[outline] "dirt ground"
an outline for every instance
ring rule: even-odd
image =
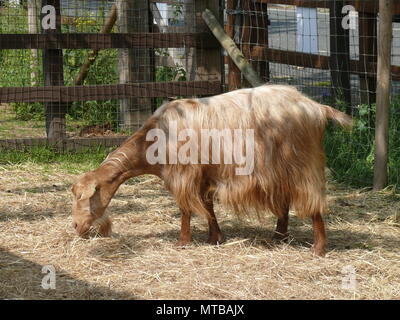
[[[400,299],[400,195],[387,190],[379,193],[349,189],[336,184],[329,184],[330,214],[325,218],[329,242],[327,256],[323,258],[312,256],[310,249],[312,238],[311,222],[291,216],[290,227],[292,238],[289,244],[276,243],[271,240],[275,219],[269,216],[262,222],[249,219],[239,219],[217,206],[217,215],[226,240],[221,246],[212,246],[205,243],[207,236],[206,222],[200,217],[193,219],[193,244],[183,249],[174,246],[179,232],[179,210],[158,179],[150,176],[134,179],[122,186],[112,201],[109,209],[113,220],[113,234],[111,238],[93,238],[86,240],[76,237],[71,227],[71,195],[69,189],[78,176],[79,168],[73,170],[55,165],[0,165],[0,298],[5,299]],[[43,277],[42,266],[54,265],[56,273],[55,289],[44,290],[41,285]]]

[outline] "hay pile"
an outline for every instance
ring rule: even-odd
[[[179,233],[179,212],[174,202],[157,178],[151,177],[136,178],[121,187],[109,208],[114,225],[112,238],[94,238],[87,240],[77,238],[70,226],[71,184],[77,176],[55,166],[25,165],[0,166],[0,298],[15,299],[279,299],[400,299],[400,196],[388,191],[379,193],[344,189],[336,185],[330,186],[331,213],[326,219],[329,244],[326,258],[311,256],[312,231],[310,222],[291,217],[290,230],[293,237],[290,244],[278,244],[271,241],[275,220],[272,216],[261,222],[238,219],[218,207],[216,211],[227,242],[217,247],[206,244],[207,232],[206,222],[199,217],[193,219],[193,244],[183,249],[174,246]],[[43,275],[41,271],[43,265],[54,265],[57,273],[55,290],[44,290],[41,286]],[[357,286],[356,290],[342,288],[342,269],[347,266],[355,267]]]

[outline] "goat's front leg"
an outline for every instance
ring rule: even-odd
[[[180,210],[181,214],[181,225],[180,236],[179,240],[176,245],[179,246],[184,246],[191,242],[191,233],[190,226],[191,212],[181,208]]]
[[[320,213],[318,213],[313,216],[312,215],[313,230],[314,236],[313,253],[318,256],[325,256],[326,237],[324,223]]]

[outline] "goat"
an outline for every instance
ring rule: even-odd
[[[325,255],[326,237],[322,215],[326,211],[325,178],[325,156],[323,148],[323,135],[327,120],[331,119],[344,127],[351,127],[352,119],[340,111],[313,101],[292,87],[280,85],[264,85],[253,89],[242,89],[211,97],[195,99],[181,99],[163,104],[144,124],[141,128],[110,154],[96,170],[85,173],[71,189],[74,195],[73,208],[73,225],[79,235],[85,236],[92,225],[100,225],[100,233],[105,236],[110,235],[111,223],[104,213],[111,199],[121,184],[129,178],[145,174],[152,174],[161,178],[176,200],[181,212],[181,229],[178,244],[185,245],[191,241],[190,216],[195,212],[207,217],[209,228],[209,243],[218,244],[223,238],[213,208],[213,198],[217,199],[224,205],[239,213],[255,212],[259,215],[272,212],[278,219],[274,239],[287,239],[288,213],[291,208],[299,218],[312,218],[314,234],[313,253],[321,256]],[[224,140],[225,151],[210,154],[219,143],[200,149],[191,147],[199,145],[199,139],[191,137],[188,131],[199,133],[205,129],[227,132],[235,130],[247,130],[253,133],[253,141],[248,140],[235,151],[233,145]],[[254,153],[253,162],[247,174],[238,174],[238,169],[243,169],[243,161],[239,164],[227,161],[223,163],[214,160],[222,155],[226,161],[230,153],[241,152],[245,149]],[[186,144],[186,148],[180,156],[191,154],[192,162],[179,163],[171,151]],[[152,155],[160,160],[164,150],[168,155],[165,163],[148,158],[149,151],[156,143],[160,148]],[[175,125],[174,130],[181,132],[185,130],[184,138],[172,138],[170,123]],[[164,142],[160,135],[155,138],[154,130],[164,132],[167,137]]]

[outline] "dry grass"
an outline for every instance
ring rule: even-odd
[[[331,214],[326,217],[329,241],[328,253],[325,258],[313,257],[310,252],[312,233],[310,222],[291,217],[290,230],[293,238],[290,244],[278,244],[270,241],[275,221],[271,216],[263,222],[240,220],[218,208],[217,214],[227,242],[217,247],[205,244],[207,233],[206,223],[199,217],[193,219],[193,244],[183,249],[174,247],[179,231],[179,217],[177,207],[158,179],[151,177],[136,179],[122,186],[109,207],[114,225],[112,238],[78,239],[70,227],[70,186],[77,176],[58,171],[57,164],[50,168],[39,165],[27,165],[0,166],[0,298],[45,299],[337,299],[400,299],[400,196],[389,191],[378,193],[345,189],[335,185],[329,186],[332,199]],[[43,290],[40,285],[43,275],[40,268],[45,265],[54,265],[57,272],[56,290]],[[342,268],[349,265],[356,269],[357,290],[342,289]]]

